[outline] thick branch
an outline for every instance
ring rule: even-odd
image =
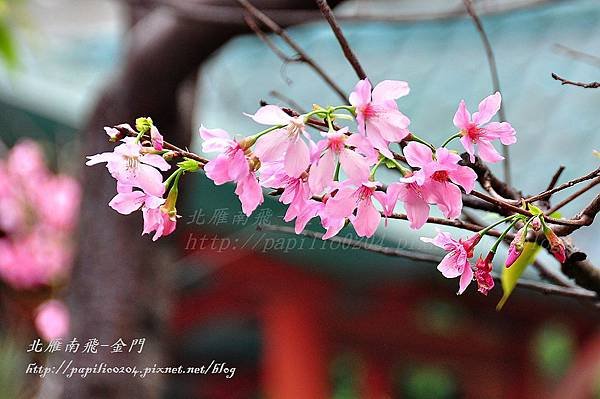
[[[425,253],[421,253],[382,246],[368,243],[364,241],[338,237],[333,237],[328,239],[333,242],[339,243],[350,248],[360,249],[388,256],[401,257],[407,259],[430,262],[434,264],[439,263],[442,257]],[[521,279],[517,282],[517,286],[537,291],[542,293],[576,298],[596,300],[600,299],[596,293],[590,291],[577,288],[565,287],[528,280]],[[293,228],[283,226],[267,225],[263,225],[257,228],[263,231],[277,232],[288,234],[296,234]],[[304,230],[299,235],[311,238],[322,239],[323,234],[317,232]],[[495,280],[500,281],[501,277],[497,274],[492,274]]]

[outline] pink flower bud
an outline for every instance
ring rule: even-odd
[[[495,284],[491,273],[493,266],[492,260],[494,256],[494,252],[489,252],[485,259],[479,258],[476,263],[475,268],[475,277],[478,287],[478,291],[484,295],[487,295],[489,291],[493,288]]]
[[[522,252],[524,247],[524,243],[526,235],[526,230],[523,226],[517,233],[512,241],[509,246],[509,250],[507,258],[504,265],[508,268],[514,264],[517,259],[518,259]]]
[[[534,218],[530,224],[530,225],[534,231],[538,231],[541,229],[542,225],[540,220],[538,219],[540,218]]]
[[[37,310],[35,318],[35,325],[41,337],[48,341],[66,336],[69,329],[69,321],[70,319],[68,310],[64,303],[58,300],[50,300],[43,303]]]
[[[544,227],[544,233],[550,244],[550,250],[554,256],[560,263],[564,263],[566,260],[565,246],[562,240],[554,233],[552,229],[548,227]]]

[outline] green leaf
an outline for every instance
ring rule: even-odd
[[[503,296],[496,307],[498,311],[502,309],[515,287],[518,280],[527,266],[534,262],[535,259],[541,248],[541,245],[531,242],[526,242],[523,250],[521,254],[514,264],[509,268],[503,268],[501,278],[501,283],[503,290]]]
[[[0,22],[0,56],[4,61],[8,67],[8,68],[13,69],[18,66],[18,56],[16,47],[13,35],[9,25],[5,19],[1,19]]]
[[[529,204],[529,211],[534,215],[542,215],[543,213],[543,211],[535,205]]]

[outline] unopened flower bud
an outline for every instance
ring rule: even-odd
[[[525,240],[527,231],[526,227],[522,227],[516,234],[514,238],[510,244],[507,258],[504,265],[508,268],[514,264],[521,254],[524,248]]]
[[[534,218],[530,224],[530,225],[534,231],[538,231],[541,229],[542,225],[538,217]]]
[[[493,278],[491,274],[493,267],[492,261],[495,254],[490,251],[484,260],[480,256],[476,263],[475,268],[475,277],[478,287],[478,291],[484,295],[487,295],[489,291],[493,288],[495,284]]]
[[[564,263],[566,260],[565,246],[563,242],[554,232],[550,227],[544,226],[544,234],[548,240],[550,244],[550,250],[554,256],[560,263]]]

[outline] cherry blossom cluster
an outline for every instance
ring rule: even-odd
[[[0,203],[0,278],[15,289],[31,289],[50,284],[68,273],[72,256],[70,237],[76,224],[79,206],[80,190],[79,184],[71,177],[64,175],[56,175],[49,171],[42,151],[35,142],[28,140],[15,145],[4,160],[0,160]]]
[[[210,160],[191,157],[165,146],[162,136],[149,118],[138,118],[135,129],[126,124],[104,129],[112,140],[122,142],[113,151],[89,157],[88,166],[104,162],[116,182],[117,193],[108,205],[124,215],[141,209],[144,221],[143,233],[154,232],[155,239],[173,232],[177,220],[176,203],[180,177],[186,173],[201,170],[217,185],[234,182],[243,213],[249,216],[264,201],[263,188],[274,189],[279,195],[279,201],[288,206],[283,220],[295,223],[295,232],[300,233],[312,219],[317,218],[325,230],[324,239],[335,236],[346,224],[351,224],[359,237],[372,237],[383,219],[390,216],[401,203],[412,229],[420,229],[427,221],[433,205],[448,219],[455,219],[461,214],[463,192],[468,194],[473,190],[477,175],[456,152],[446,147],[456,138],[474,163],[476,154],[484,162],[495,163],[503,159],[494,146],[495,141],[508,146],[516,142],[516,132],[508,122],[490,122],[501,107],[501,93],[491,95],[481,101],[476,112],[471,114],[462,100],[452,120],[457,130],[439,147],[413,134],[409,128],[411,121],[398,107],[397,100],[409,94],[409,85],[402,81],[385,80],[373,87],[367,79],[358,82],[349,97],[349,104],[325,107],[315,105],[311,111],[303,114],[273,105],[265,105],[248,117],[267,128],[251,136],[237,137],[222,129],[201,126],[199,130],[203,152],[217,154]],[[477,261],[474,274],[468,260],[484,231],[463,243],[442,232],[434,239],[423,239],[452,252],[439,266],[445,277],[461,277],[460,293],[475,276],[481,292],[486,293],[493,286],[491,256]],[[376,177],[381,166],[397,172],[398,177],[390,184],[382,184]],[[164,181],[161,172],[172,168],[167,160],[183,157],[173,173]],[[517,216],[504,219],[498,223],[526,223],[525,231],[532,222]],[[346,121],[356,122],[356,132],[352,132]]]
[[[80,198],[80,186],[76,180],[66,175],[52,173],[47,167],[44,155],[39,145],[29,139],[16,144],[0,162],[0,228],[0,279],[15,290],[30,290],[57,285],[67,278],[72,263],[72,244],[71,239],[77,222]],[[39,333],[46,339],[51,339],[64,333],[68,325],[69,316],[66,307],[60,300],[50,299],[39,306],[35,312],[34,319]]]

